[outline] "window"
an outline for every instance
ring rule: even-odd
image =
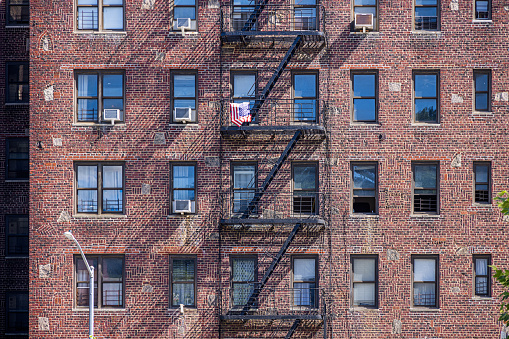
[[[27,291],[11,291],[6,293],[7,312],[6,317],[6,327],[5,332],[11,334],[28,334],[29,330],[29,295]]]
[[[233,169],[232,171],[233,183],[233,213],[242,213],[246,212],[248,207],[254,196],[257,186],[257,166],[253,163],[240,163],[232,165]]]
[[[87,255],[87,260],[90,266],[94,266],[94,306],[100,308],[120,308],[124,306],[124,256],[100,255],[95,256]],[[75,301],[76,307],[89,307],[89,284],[90,280],[88,271],[86,265],[81,256],[75,256],[75,279],[76,283],[75,288]]]
[[[351,167],[352,175],[352,209],[353,213],[370,213],[374,214],[377,213],[377,163],[352,163]]]
[[[28,62],[9,62],[6,67],[7,77],[6,99],[6,103],[12,104],[29,103],[29,66]]]
[[[6,149],[7,157],[6,176],[6,180],[29,180],[29,138],[22,137],[24,138],[7,138],[6,143],[7,151]]]
[[[315,308],[318,307],[318,279],[317,281],[318,272],[317,257],[305,257],[297,256],[292,258],[293,284],[293,306],[302,306]]]
[[[92,72],[77,72],[75,77],[76,79],[76,95],[77,99],[76,110],[77,108],[76,118],[77,122],[90,122],[95,123],[106,122],[103,114],[105,109],[115,109],[119,110],[119,115],[120,121],[124,121],[124,76],[123,72],[117,71],[94,71]]]
[[[414,72],[414,121],[417,123],[438,123],[439,102],[438,101],[439,74],[435,72],[434,73]]]
[[[491,107],[491,82],[491,72],[488,70],[474,70],[475,104],[475,111],[481,111],[486,112],[490,111]]]
[[[175,163],[171,165],[172,169],[172,208],[173,213],[195,213],[196,205],[196,165],[188,163]]]
[[[6,215],[6,256],[28,256],[29,252],[29,220],[28,215]]]
[[[7,26],[29,26],[29,0],[7,0]]]
[[[317,74],[311,73],[305,74],[293,74],[293,89],[294,121],[305,122],[317,122],[317,103],[318,105],[317,96]]]
[[[378,30],[377,9],[377,0],[353,0],[353,15],[354,13],[353,22],[353,26],[355,23],[355,14],[372,14],[373,16],[373,30],[376,31]],[[354,25],[353,28],[355,28]]]
[[[438,307],[438,256],[416,255],[412,256],[413,278],[413,306],[434,307]]]
[[[295,22],[294,25],[294,29],[298,31],[307,30],[317,30],[317,7],[316,0],[294,0],[294,18]]]
[[[482,203],[487,204],[491,203],[491,182],[491,168],[490,163],[476,162],[474,164],[475,195],[475,203]]]
[[[295,216],[303,215],[318,214],[318,198],[317,194],[318,190],[318,165],[315,163],[294,163],[292,166],[293,188],[293,212]]]
[[[124,207],[123,203],[124,187],[124,165],[119,163],[79,163],[75,164],[76,182],[76,199],[77,203],[76,210],[79,213],[93,213],[97,214],[108,213],[123,213]]]
[[[478,296],[488,297],[491,296],[491,268],[488,266],[491,265],[491,255],[474,255],[473,260],[475,276],[475,282],[474,280],[475,288],[475,295]]]
[[[196,74],[188,72],[184,73],[178,72],[172,72],[172,84],[173,82],[172,91],[172,122],[177,123],[196,122],[197,97]]]
[[[183,28],[189,30],[196,30],[197,25],[196,22],[196,0],[174,0],[173,15],[173,30],[179,30]]]
[[[438,183],[439,171],[437,163],[415,163],[413,166],[413,208],[414,213],[438,213]]]
[[[170,261],[171,265],[170,272],[171,289],[170,294],[172,296],[171,307],[179,307],[180,303],[186,306],[196,306],[196,275],[197,271],[196,262],[196,257],[174,256],[176,257],[170,257]]]
[[[415,12],[414,15],[415,20],[414,23],[414,29],[417,30],[435,30],[435,31],[439,29],[439,0],[415,0],[414,7]]]
[[[124,0],[77,0],[77,29],[85,31],[124,31]]]
[[[475,20],[491,20],[491,0],[475,0]]]
[[[378,307],[378,255],[351,255],[351,264],[352,270],[351,274],[352,280],[352,293],[351,297],[353,306],[371,307],[375,308]]]
[[[231,27],[232,31],[239,31],[243,29],[247,21],[254,10],[255,9],[256,1],[250,0],[233,0]],[[252,26],[252,30],[256,30],[256,23]]]
[[[232,101],[235,103],[250,102],[250,106],[254,105],[254,101],[257,91],[257,76],[256,72],[236,72],[232,74],[232,86],[233,90],[232,97]]]
[[[376,72],[366,71],[368,72],[352,72],[351,77],[352,87],[352,106],[353,110],[352,115],[352,119],[354,122],[373,123],[377,121],[378,101],[378,73]]]
[[[246,305],[250,297],[254,291],[255,284],[257,280],[257,257],[253,256],[238,256],[236,257],[230,257],[231,267],[231,286],[232,290],[231,295],[231,306],[237,307]]]

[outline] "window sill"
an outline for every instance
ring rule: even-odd
[[[169,35],[182,36],[182,32],[180,30],[178,31],[174,30],[176,31],[171,30],[170,32],[169,30]],[[187,31],[187,29],[184,33],[184,35],[197,35],[200,33],[197,31]]]
[[[118,35],[127,35],[127,32],[125,31],[103,31],[85,30],[75,30],[72,32],[79,35],[84,34],[105,35],[109,34]]]
[[[29,179],[6,179],[5,182],[8,183],[17,183],[24,182],[28,183],[29,181]]]
[[[439,30],[412,30],[411,33],[414,34],[423,34],[436,35],[440,35],[443,33]]]
[[[379,214],[369,213],[351,213],[350,216],[352,218],[379,218]]]
[[[181,213],[175,214],[168,214],[167,217],[168,218],[172,219],[177,218],[193,217],[197,215],[196,211],[195,213],[189,213],[179,214]]]
[[[125,308],[94,308],[94,314],[100,313],[117,312],[125,312],[128,310]],[[79,312],[88,313],[89,311],[89,307],[85,307],[81,308],[73,308],[72,311],[75,312]]]
[[[492,204],[490,203],[475,203],[475,201],[472,205],[472,207],[477,209],[490,210],[490,212],[493,208]]]
[[[26,336],[24,335],[28,336],[30,334],[27,332],[9,332],[7,333],[8,332],[4,333],[6,337],[7,336]]]
[[[380,32],[378,31],[369,31],[365,32],[359,31],[353,31],[355,32],[350,32],[351,35],[380,35]]]
[[[77,213],[79,214],[73,214],[72,218],[81,219],[127,219],[127,215],[123,214],[81,214]]]
[[[472,295],[471,300],[476,301],[482,301],[489,302],[498,301],[498,299],[491,296],[473,296]]]
[[[378,122],[351,122],[350,125],[352,127],[367,127],[380,128],[381,126],[382,125]]]
[[[417,218],[415,219],[422,218],[439,218],[441,217],[440,214],[436,213],[427,213],[417,214],[413,213],[409,216],[412,218]]]
[[[380,312],[380,309],[378,308],[372,307],[354,306],[355,307],[350,307],[349,311],[352,312]]]
[[[410,312],[440,312],[441,310],[440,308],[424,307],[417,307],[413,306],[415,307],[410,307]]]
[[[188,125],[193,126],[199,126],[199,123],[197,122],[190,122],[186,123],[169,123],[168,126],[171,127],[184,127]]]
[[[72,123],[72,126],[75,127],[108,127],[121,126],[125,126],[125,122],[121,122],[113,124],[113,125],[110,123],[93,123],[79,122],[75,122],[77,123]]]
[[[29,257],[28,253],[27,255],[6,255],[5,258],[6,260],[13,259],[28,259]]]
[[[475,115],[486,115],[490,116],[494,114],[493,113],[492,111],[473,111],[472,114]]]
[[[493,24],[493,22],[490,18],[490,20],[485,20],[475,19],[471,21],[473,22],[471,23],[476,24]]]
[[[19,28],[28,28],[30,27],[29,24],[25,24],[21,25],[6,25],[5,27],[6,29]]]
[[[23,102],[15,103],[7,102],[6,101],[5,106],[27,106],[30,104],[27,102]]]
[[[411,125],[413,127],[427,127],[440,128],[441,126],[441,124],[439,123],[426,123],[412,122]]]

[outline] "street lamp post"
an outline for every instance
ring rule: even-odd
[[[84,253],[80,245],[70,230],[64,233],[64,236],[68,239],[74,241],[78,248],[88,271],[90,279],[89,286],[89,338],[94,339],[94,267],[89,265]]]

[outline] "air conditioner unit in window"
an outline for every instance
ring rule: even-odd
[[[174,121],[179,122],[188,122],[192,121],[191,112],[191,108],[189,107],[175,107],[174,110]]]
[[[356,13],[355,16],[355,21],[354,26],[355,24],[355,29],[362,29],[364,33],[366,29],[373,30],[374,28],[373,18],[373,14]]]
[[[182,33],[183,37],[185,35],[185,31],[187,28],[187,30],[191,29],[191,18],[176,18],[175,21],[174,25],[175,25],[174,29],[180,29]]]
[[[194,213],[195,211],[195,202],[190,200],[174,200],[173,203],[173,213],[183,213],[181,214],[188,213]]]
[[[112,125],[113,125],[115,121],[120,121],[120,109],[104,109],[103,112],[103,120],[106,121],[110,121]]]

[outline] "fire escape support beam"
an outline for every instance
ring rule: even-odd
[[[287,339],[291,338],[299,325],[300,325],[301,321],[300,319],[296,319],[292,325],[292,326],[289,331],[285,337],[285,339]]]
[[[268,1],[269,0],[261,0],[255,7],[253,11],[248,19],[245,24],[241,31],[250,31],[254,26],[266,5]]]
[[[248,300],[248,301],[240,313],[245,316],[252,306],[255,305],[262,290],[268,281],[273,272],[275,268],[279,263],[286,252],[291,243],[300,229],[302,225],[301,223],[297,223],[294,227],[283,245],[269,267],[265,273],[258,286],[254,288],[254,290]]]
[[[268,187],[279,170],[282,166],[284,162],[287,158],[297,142],[303,134],[303,131],[299,129],[296,132],[277,161],[270,172],[265,179],[261,187],[255,194],[253,198],[250,202],[246,210],[240,218],[248,218],[251,213],[255,210],[261,198]]]

